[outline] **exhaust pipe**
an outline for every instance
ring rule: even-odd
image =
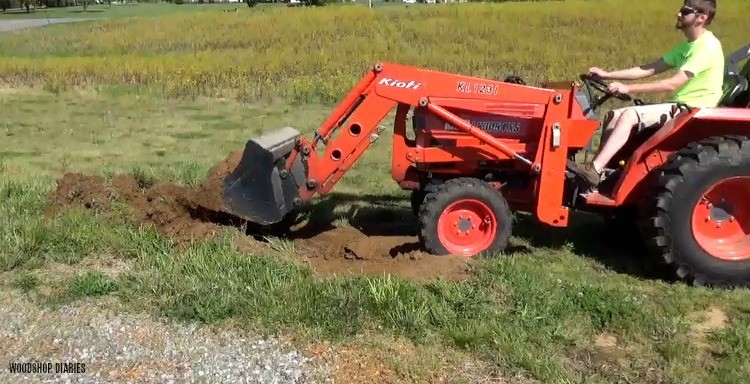
[[[254,223],[265,226],[280,222],[287,214],[295,208],[294,201],[299,198],[298,189],[305,183],[307,171],[301,160],[301,156],[296,156],[292,169],[287,173],[286,160],[295,147],[295,141],[300,135],[299,131],[291,127],[286,127],[280,130],[247,141],[241,160],[234,170],[223,181],[222,199],[226,209],[237,216]]]

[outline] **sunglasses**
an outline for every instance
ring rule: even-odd
[[[699,14],[702,12],[699,10],[688,6],[684,6],[679,10],[679,14],[682,16],[686,16],[689,15],[693,13],[697,13]]]

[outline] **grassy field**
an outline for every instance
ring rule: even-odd
[[[12,37],[0,39],[0,81],[13,85],[40,85],[52,90],[63,90],[75,85],[106,84],[147,85],[174,97],[198,96],[227,97],[250,102],[335,102],[377,61],[389,61],[492,78],[516,74],[531,82],[573,79],[593,65],[609,68],[635,65],[658,58],[683,37],[672,27],[678,3],[641,0],[624,3],[618,0],[548,2],[487,4],[442,4],[438,6],[392,7],[371,10],[363,6],[330,6],[318,8],[269,7],[261,12],[241,6],[238,13],[228,13],[208,6],[204,12],[175,12],[165,24],[160,17],[120,18],[101,23],[84,23],[29,30]],[[745,31],[750,23],[743,15],[746,5],[742,0],[722,2],[720,15],[714,28],[729,52],[747,43]]]
[[[572,228],[549,231],[519,216],[511,249],[503,256],[474,262],[472,279],[416,281],[396,276],[361,276],[319,277],[294,257],[293,243],[280,240],[251,253],[234,246],[245,236],[230,228],[222,239],[179,245],[163,234],[86,210],[72,210],[50,219],[44,213],[56,178],[69,171],[108,177],[124,172],[157,182],[196,185],[212,166],[243,145],[249,136],[289,124],[310,134],[329,112],[332,105],[373,61],[388,60],[490,77],[518,74],[532,81],[572,78],[592,65],[624,67],[654,58],[682,37],[671,27],[678,3],[604,0],[495,5],[469,4],[372,10],[356,7],[327,7],[320,9],[270,9],[260,13],[240,7],[238,14],[206,11],[49,27],[0,37],[0,73],[6,85],[0,92],[0,282],[4,289],[20,289],[41,306],[112,295],[131,308],[184,319],[298,336],[301,342],[350,345],[368,359],[351,370],[363,376],[361,382],[456,381],[519,377],[518,382],[591,383],[619,382],[740,383],[750,374],[750,295],[746,290],[726,291],[689,287],[659,279],[633,241],[583,217]],[[383,208],[408,217],[408,198],[390,179],[390,135],[386,131],[381,139],[342,180],[335,192],[373,198]],[[715,28],[728,50],[741,45],[748,25],[742,0],[724,1]],[[356,204],[340,197],[339,213]],[[628,252],[614,251],[612,246],[625,246]]]

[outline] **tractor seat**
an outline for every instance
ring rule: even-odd
[[[745,108],[750,107],[748,103],[748,94],[750,91],[750,87],[746,78],[738,74],[732,73],[730,74],[726,74],[724,80],[724,92],[718,106],[723,107],[738,107]]]

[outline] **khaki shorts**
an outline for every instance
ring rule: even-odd
[[[621,113],[629,109],[635,110],[639,118],[639,122],[635,128],[635,132],[639,132],[645,129],[662,127],[667,122],[673,119],[680,111],[676,103],[663,103],[659,104],[656,104],[624,107],[613,111],[606,116],[605,128],[610,122],[616,111]]]

